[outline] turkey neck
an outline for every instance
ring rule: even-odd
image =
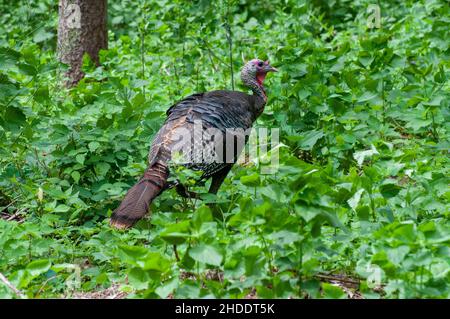
[[[255,109],[254,108],[255,120],[263,111],[267,101],[267,97],[263,85],[258,83],[257,81],[252,81],[249,86],[253,92],[254,101],[254,105]]]

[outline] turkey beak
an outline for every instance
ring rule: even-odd
[[[267,71],[268,72],[278,72],[278,69],[269,65]]]
[[[269,61],[267,61],[266,60],[264,69],[266,73],[269,72],[278,72],[278,68],[277,70],[276,68],[271,66],[269,63]]]

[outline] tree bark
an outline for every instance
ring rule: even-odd
[[[66,73],[67,81],[65,82],[66,86],[70,87],[77,84],[83,78],[84,74],[81,69],[82,65],[83,56],[86,52],[95,64],[99,66],[99,58],[98,54],[101,49],[107,49],[108,40],[107,31],[107,0],[59,0],[59,6],[58,45],[58,57],[61,62],[69,65],[69,69]]]

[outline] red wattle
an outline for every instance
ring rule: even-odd
[[[262,72],[263,73],[258,73],[256,76],[256,78],[259,84],[262,85],[263,85],[266,75],[266,73]]]

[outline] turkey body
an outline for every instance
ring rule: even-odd
[[[131,226],[145,215],[152,200],[162,191],[174,185],[167,182],[169,174],[169,165],[173,158],[173,154],[180,153],[184,156],[181,160],[184,166],[203,172],[202,179],[213,177],[210,189],[210,193],[216,193],[230,169],[237,159],[248,137],[248,130],[256,119],[262,112],[265,102],[260,96],[234,91],[217,90],[203,93],[194,94],[176,103],[167,110],[167,119],[156,135],[150,149],[148,160],[148,167],[139,182],[130,189],[121,204],[113,214],[110,223],[117,228],[127,228]],[[235,142],[230,149],[229,144],[225,145],[227,135],[230,131],[234,133]]]
[[[215,149],[220,149],[225,140],[216,135],[214,139],[209,136],[208,129],[215,129],[221,132],[223,138],[227,132],[235,131],[238,135],[238,129],[248,130],[258,115],[255,111],[255,97],[241,92],[231,91],[214,91],[192,95],[180,101],[168,109],[166,121],[157,134],[150,149],[148,160],[150,167],[159,162],[165,164],[170,160],[173,152],[179,151],[188,156],[186,166],[190,168],[203,171],[205,179],[225,167],[230,158],[235,162],[240,152],[235,150],[232,155],[224,153],[219,162],[212,161],[211,154]],[[185,134],[189,135],[191,139],[187,138]]]

